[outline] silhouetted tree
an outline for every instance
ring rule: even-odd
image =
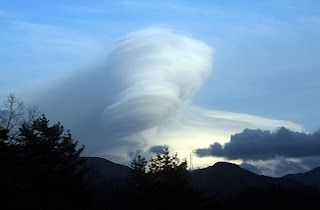
[[[84,160],[79,158],[81,153],[85,147],[77,148],[78,141],[74,140],[69,130],[65,133],[63,127],[60,123],[49,125],[49,120],[44,115],[30,122],[26,121],[20,125],[18,135],[12,136],[8,142],[8,129],[0,129],[0,136],[2,145],[1,150],[1,171],[6,171],[1,176],[1,181],[5,186],[1,192],[3,200],[0,205],[6,205],[10,208],[19,209],[85,209],[89,206],[90,195],[86,187],[84,176],[87,171]]]
[[[0,125],[0,142],[5,143],[3,142],[7,141],[8,137],[8,130],[7,129],[3,129]]]
[[[145,158],[140,155],[138,155],[136,159],[135,157],[131,163],[131,167],[129,173],[129,177],[130,181],[136,185],[136,187],[138,187],[142,185],[144,183],[139,183],[145,178],[146,174],[146,170],[147,162]]]
[[[8,134],[8,129],[6,129],[0,126],[0,181],[0,208],[6,209],[4,208],[8,205],[5,204],[11,204],[15,197],[11,197],[14,196],[18,196],[14,194],[16,190],[15,190],[19,184],[18,182],[15,182],[15,175],[18,171],[16,170],[17,158],[18,151],[16,146],[11,144],[8,139],[9,139]]]
[[[151,158],[150,163],[149,169],[149,173],[155,175],[164,179],[172,178],[175,177],[182,178],[186,172],[187,166],[187,162],[185,161],[179,163],[176,152],[174,155],[170,155],[169,147],[165,146],[162,153],[157,153],[155,158]]]
[[[17,137],[19,133],[19,129],[24,122],[30,123],[35,119],[37,118],[39,113],[38,110],[37,106],[28,107],[26,110],[23,101],[16,97],[14,93],[10,93],[6,101],[5,100],[1,106],[0,104],[0,126],[8,131],[7,136],[8,134],[8,141],[12,141]]]
[[[138,155],[136,159],[135,157],[131,163],[131,167],[129,171],[128,177],[128,181],[126,189],[126,194],[129,196],[130,204],[133,208],[134,209],[142,209],[145,205],[145,198],[149,191],[150,183],[150,182],[146,173],[146,169],[147,163],[146,159],[140,155]]]
[[[162,153],[157,153],[155,157],[151,158],[148,172],[142,173],[145,169],[146,161],[141,156],[131,162],[131,170],[130,174],[140,174],[137,176],[130,176],[131,180],[131,188],[130,195],[136,203],[135,209],[171,209],[194,208],[201,208],[203,199],[200,193],[189,186],[187,174],[187,161],[179,162],[177,154],[171,155],[168,147],[165,147]],[[138,164],[144,167],[137,167]]]
[[[2,186],[2,189],[3,189],[5,185],[6,181],[5,179],[7,176],[7,167],[12,155],[10,154],[8,140],[8,130],[3,128],[0,125],[0,172],[1,170],[0,177],[0,186]],[[12,162],[9,163],[12,164]],[[3,190],[2,190],[0,191],[2,192]],[[2,194],[0,196],[1,197]]]

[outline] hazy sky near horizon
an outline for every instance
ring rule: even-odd
[[[130,153],[156,145],[170,144],[170,140],[159,140],[174,138],[179,142],[188,137],[204,139],[201,143],[194,141],[186,145],[189,151],[202,147],[207,147],[217,141],[224,143],[230,139],[230,135],[241,132],[245,128],[275,129],[280,126],[285,126],[295,131],[313,132],[319,129],[320,121],[320,81],[320,3],[316,1],[211,1],[55,1],[0,1],[0,67],[1,71],[0,84],[0,99],[4,99],[8,92],[14,91],[26,101],[42,103],[36,96],[38,94],[47,101],[61,100],[66,99],[68,92],[75,97],[82,98],[80,92],[90,92],[90,96],[87,100],[98,101],[78,109],[76,102],[68,99],[70,117],[66,117],[65,122],[67,126],[80,133],[84,125],[76,125],[71,119],[96,121],[97,116],[89,113],[94,110],[103,116],[98,123],[110,127],[122,124],[121,129],[133,131],[128,135],[122,134],[123,142],[116,142],[117,146],[127,144],[127,138],[154,139],[143,143],[139,140],[133,145],[118,150],[114,148],[114,153],[131,149]],[[148,107],[154,107],[156,102],[157,109],[136,110],[118,117],[115,121],[104,120],[127,109],[127,103],[137,107],[142,104]],[[50,102],[42,104],[42,109],[56,120],[66,115],[61,109],[49,107]],[[140,63],[131,63],[130,58],[149,54],[162,58],[156,61],[148,57],[148,66],[139,67]],[[111,75],[100,70],[107,68],[121,73],[121,79],[110,80]],[[147,73],[153,65],[170,70],[170,74],[163,74],[156,70]],[[137,118],[139,111],[145,111],[136,127],[132,127],[132,121],[125,119]],[[95,143],[86,147],[93,153],[102,147]],[[144,39],[150,41],[146,52],[142,43]],[[65,91],[66,87],[76,88],[79,92]],[[172,147],[177,149],[180,144],[171,142]],[[154,98],[141,97],[153,93]],[[138,70],[124,70],[133,66]],[[111,148],[112,143],[108,140],[106,144]],[[111,64],[116,61],[124,65]],[[136,90],[143,87],[145,92]],[[162,79],[155,82],[154,77]],[[102,80],[105,75],[109,80]],[[172,56],[167,58],[163,54]],[[169,132],[170,128],[177,128]],[[126,34],[139,31],[135,34]]]

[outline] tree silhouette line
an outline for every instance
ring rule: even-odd
[[[59,123],[51,125],[49,121],[44,114],[38,116],[36,107],[25,110],[23,102],[16,98],[14,94],[10,94],[8,99],[0,109],[0,164],[1,170],[0,178],[1,186],[0,190],[1,206],[5,209],[62,209],[86,209],[90,203],[90,194],[85,182],[84,175],[88,169],[83,160],[79,158],[85,146],[77,148],[78,141],[74,140],[69,130],[65,132],[63,126]]]
[[[134,209],[179,209],[194,208],[198,209],[205,200],[201,193],[192,187],[189,183],[187,171],[187,161],[178,162],[177,154],[170,155],[169,147],[165,146],[162,153],[157,153],[155,157],[151,158],[149,165],[145,158],[140,155],[133,159],[129,173],[129,177],[127,189],[127,193]]]

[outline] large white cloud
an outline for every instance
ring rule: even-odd
[[[175,34],[168,30],[159,28],[151,28],[144,30],[129,34],[120,40],[117,47],[113,51],[109,60],[108,68],[118,77],[123,89],[118,98],[113,104],[105,109],[102,115],[102,121],[106,128],[121,132],[136,132],[151,128],[162,123],[165,120],[174,115],[179,108],[189,99],[202,84],[204,80],[211,70],[212,66],[212,49],[203,43],[179,34]]]
[[[60,121],[66,128],[70,128],[74,136],[80,143],[86,145],[85,155],[104,157],[116,162],[128,162],[137,152],[142,153],[146,156],[155,155],[149,152],[151,147],[155,145],[167,145],[173,150],[178,152],[180,158],[188,158],[194,149],[207,147],[214,141],[227,142],[232,134],[240,132],[246,128],[258,128],[272,130],[284,126],[292,130],[299,131],[303,128],[292,122],[268,119],[258,116],[213,110],[207,110],[190,105],[191,98],[201,86],[212,69],[213,57],[211,48],[202,42],[164,28],[148,28],[127,35],[120,39],[108,58],[82,72],[69,76],[60,81],[48,86],[39,87],[23,94],[30,103],[36,103],[52,122]],[[194,157],[194,167],[211,165],[218,159]]]

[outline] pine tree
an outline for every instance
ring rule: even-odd
[[[187,174],[187,161],[179,162],[177,154],[171,155],[168,147],[164,147],[163,153],[157,153],[155,157],[151,158],[148,171],[142,175],[137,176],[131,181],[136,184],[132,186],[136,187],[130,191],[130,197],[135,201],[136,209],[178,209],[194,207],[198,208],[203,200],[200,194],[190,186],[189,186]],[[146,161],[140,161],[144,158],[138,156],[138,159],[134,159],[131,165],[131,174],[139,174],[144,170],[140,170],[139,163],[143,163],[142,165],[146,166]]]
[[[141,180],[143,180],[145,178],[146,174],[146,170],[147,162],[145,158],[140,155],[138,155],[136,159],[135,157],[131,163],[131,167],[129,173],[129,177],[130,181],[136,185],[137,187],[142,185]]]
[[[54,209],[83,209],[89,205],[90,198],[86,186],[84,176],[87,171],[84,160],[80,158],[80,154],[84,150],[84,146],[77,148],[78,142],[73,139],[70,131],[64,132],[64,127],[59,123],[51,125],[45,115],[31,122],[24,122],[19,129],[19,136],[14,137],[14,140],[7,144],[8,152],[4,158],[4,162],[11,163],[11,166],[6,164],[6,175],[3,179],[6,183],[9,190],[5,196],[7,199],[7,204],[13,205],[8,208]]]

